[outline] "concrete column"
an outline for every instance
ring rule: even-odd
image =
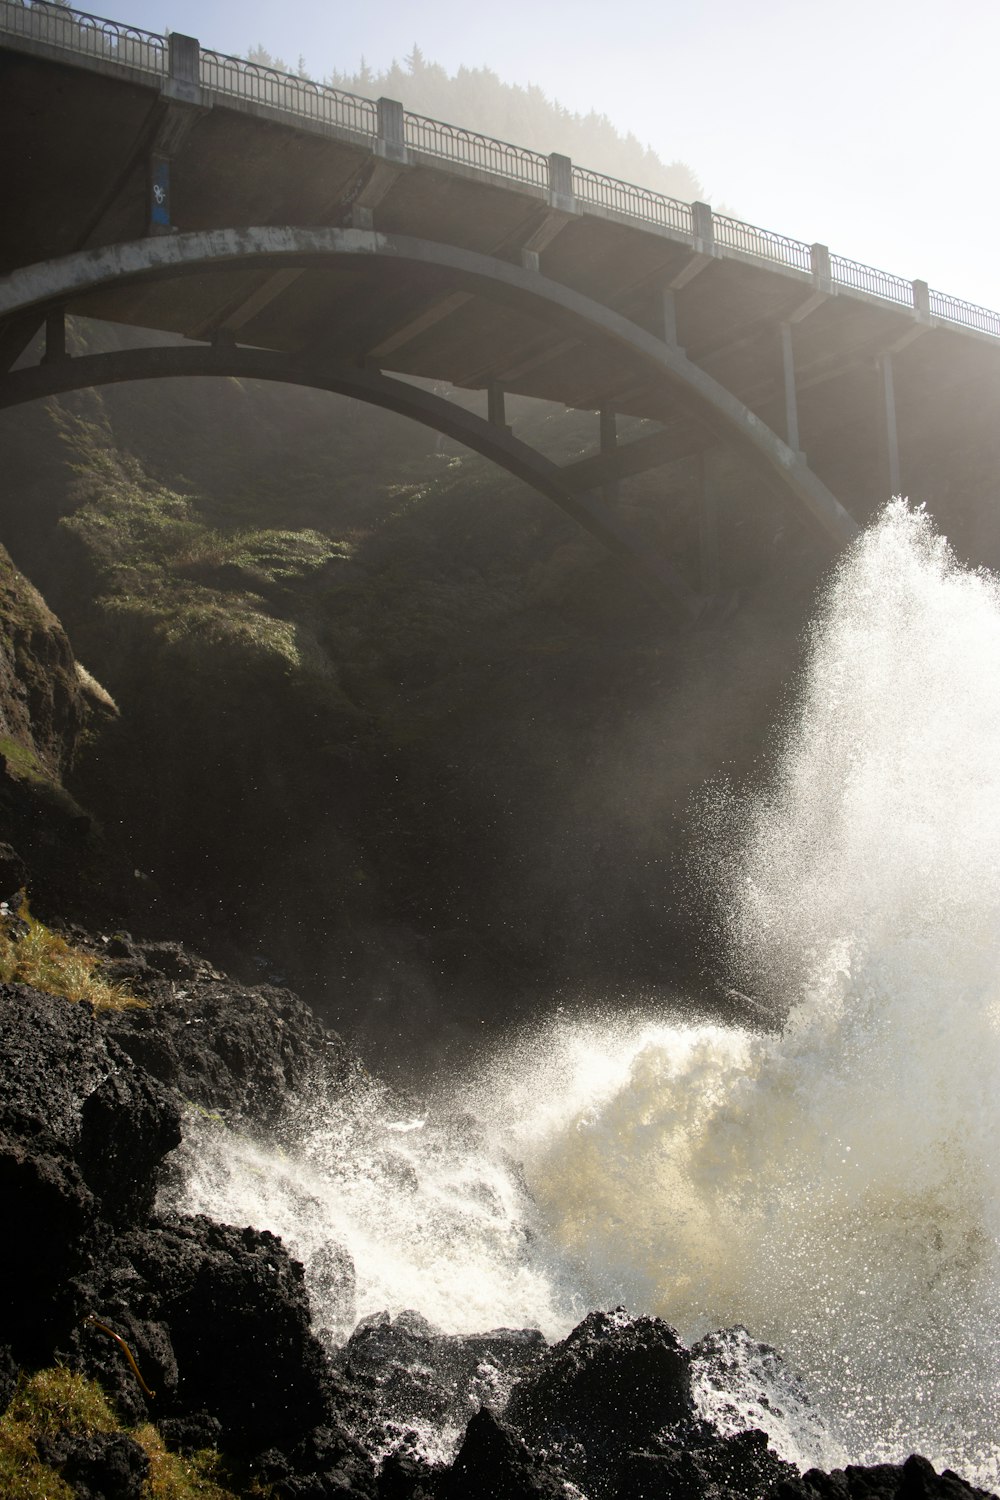
[[[602,407],[599,412],[600,453],[604,456],[613,456],[617,450],[617,419],[614,410]],[[619,484],[617,475],[613,474],[610,478],[606,479],[602,485],[602,494],[606,503],[611,504],[618,498]]]
[[[714,230],[712,210],[709,204],[698,202],[691,203],[693,233],[696,241],[700,241],[707,250],[714,245]]]
[[[574,210],[574,194],[571,157],[552,152],[549,156],[549,188],[551,205],[557,208]]]
[[[169,36],[168,74],[169,82],[168,91],[172,97],[195,103],[200,101],[200,45],[198,39],[175,32]]]
[[[783,321],[780,325],[780,335],[783,375],[785,411],[785,429],[787,445],[797,454],[800,450],[800,441],[796,393],[792,328],[790,323]]]
[[[719,526],[719,489],[716,458],[713,453],[702,451],[698,456],[698,471],[697,480],[699,488],[698,507],[700,592],[709,597],[717,595],[720,589]]]
[[[931,316],[930,299],[930,292],[928,282],[921,280],[912,281],[914,308],[919,317],[929,320]]]
[[[404,108],[401,102],[380,96],[377,102],[377,146],[378,154],[392,160],[406,160]]]
[[[885,457],[890,496],[901,494],[901,475],[894,387],[893,362],[892,354],[887,352],[878,359],[879,382],[881,390]]]
[[[676,308],[676,296],[673,288],[667,286],[662,293],[662,310],[663,332],[664,341],[675,348],[678,344]]]
[[[45,350],[42,360],[44,364],[55,363],[67,358],[65,320],[65,308],[60,305],[47,311],[45,317]]]
[[[499,382],[491,381],[487,386],[488,419],[490,423],[501,428],[508,428],[505,411],[505,394],[504,387]]]
[[[150,158],[148,232],[153,235],[170,233],[171,225],[170,190],[170,159],[164,155],[155,152]]]
[[[832,290],[832,268],[829,249],[825,244],[815,243],[810,248],[811,268],[818,288],[825,291]]]

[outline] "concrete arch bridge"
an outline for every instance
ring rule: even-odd
[[[840,547],[874,503],[901,489],[932,446],[948,441],[958,417],[971,442],[990,439],[1000,382],[1000,315],[836,255],[577,166],[407,112],[397,100],[367,100],[214,52],[177,33],[168,38],[50,4],[0,0],[0,136],[19,145],[0,158],[0,407],[96,384],[177,375],[233,375],[299,383],[366,400],[421,421],[483,453],[557,503],[695,618],[717,585],[717,502],[710,461],[698,465],[701,573],[692,580],[633,536],[614,507],[619,480],[682,457],[735,449]],[[508,393],[598,413],[599,446],[591,457],[560,467],[521,440],[506,421]],[[159,336],[148,348],[70,358],[64,329],[67,314],[131,325]],[[486,393],[482,416],[440,394],[441,388]],[[639,437],[619,441],[619,417],[643,419]],[[43,355],[33,364],[27,353],[44,327]]]

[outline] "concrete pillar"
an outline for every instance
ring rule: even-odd
[[[599,412],[600,453],[604,456],[613,456],[617,449],[617,419],[614,410],[602,407]],[[602,494],[606,503],[611,504],[617,499],[619,487],[618,475],[614,474],[602,483]]]
[[[901,494],[901,474],[894,388],[893,361],[892,354],[887,352],[878,359],[879,382],[881,392],[885,458],[890,496]]]
[[[551,206],[572,210],[574,205],[573,171],[571,157],[552,152],[549,156],[549,189]]]
[[[404,107],[401,102],[380,96],[377,102],[377,146],[378,154],[392,160],[406,160]]]
[[[200,45],[198,39],[175,32],[170,34],[168,61],[169,92],[172,97],[198,103],[200,98]]]
[[[508,429],[505,411],[505,394],[504,387],[499,382],[491,381],[487,386],[488,419],[490,423],[501,428]]]
[[[914,309],[921,318],[929,320],[931,316],[930,299],[930,292],[928,282],[921,280],[914,280],[912,284]]]
[[[55,363],[67,358],[65,322],[65,308],[61,305],[47,310],[45,317],[45,350],[42,360],[44,364]]]
[[[678,344],[676,308],[676,296],[673,288],[668,287],[663,289],[662,296],[662,310],[663,332],[664,341],[675,348]]]
[[[711,205],[699,202],[691,203],[693,235],[696,241],[700,241],[707,250],[714,245],[714,229]]]
[[[780,336],[783,376],[785,412],[785,432],[788,445],[797,454],[800,450],[800,443],[795,376],[792,328],[790,322],[784,321],[780,324]]]
[[[832,267],[829,249],[825,244],[815,243],[810,248],[811,267],[818,289],[826,291],[832,290]]]
[[[150,159],[148,233],[152,235],[169,233],[171,226],[170,190],[170,159],[162,154],[153,154]]]
[[[698,456],[698,481],[699,564],[700,590],[703,595],[710,597],[717,595],[720,589],[719,526],[719,488],[716,457],[713,453],[702,451]]]

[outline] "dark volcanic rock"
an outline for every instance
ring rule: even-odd
[[[89,1437],[64,1431],[54,1436],[41,1439],[37,1446],[41,1460],[57,1470],[79,1500],[140,1500],[150,1468],[148,1456],[135,1440],[122,1433],[96,1433]]]
[[[814,1469],[786,1480],[773,1488],[770,1500],[990,1500],[990,1493],[969,1485],[950,1469],[938,1474],[927,1458],[913,1454],[903,1465],[850,1466],[827,1473]]]
[[[176,1400],[189,1411],[205,1411],[220,1421],[227,1445],[249,1455],[272,1446],[283,1448],[296,1444],[314,1426],[330,1422],[337,1393],[323,1352],[312,1335],[301,1267],[289,1257],[278,1239],[267,1232],[234,1228],[197,1217],[159,1221],[123,1241],[122,1250],[139,1278],[132,1292],[133,1307],[166,1327],[177,1362]]]
[[[6,1333],[18,1358],[40,1359],[87,1309],[83,1289],[75,1280],[117,1228],[139,1221],[151,1208],[161,1161],[180,1139],[178,1110],[165,1094],[103,1033],[89,1007],[59,999],[20,985],[1,985],[0,1002],[0,1182],[8,1231],[0,1240],[0,1284],[3,1288]]]
[[[241,986],[177,943],[138,943],[126,934],[117,934],[103,945],[108,976],[128,983],[133,992],[148,1002],[147,1008],[108,1013],[102,1021],[109,1035],[141,1066],[183,1098],[209,1110],[254,1121],[258,1125],[275,1124],[293,1095],[318,1076],[340,1083],[356,1064],[339,1037],[321,1024],[309,1008],[290,991],[269,986]]]
[[[593,1312],[561,1342],[552,1347],[513,1392],[505,1415],[530,1443],[555,1453],[573,1479],[595,1493],[610,1493],[622,1459],[630,1451],[647,1448],[658,1435],[682,1429],[694,1421],[689,1353],[670,1326],[653,1316],[631,1319],[622,1308],[611,1313]]]
[[[769,1449],[767,1435],[760,1430],[752,1430],[719,1439],[712,1429],[690,1432],[683,1444],[669,1445],[669,1451],[630,1453],[621,1470],[620,1500],[659,1500],[666,1494],[681,1500],[711,1500],[720,1495],[732,1496],[736,1500],[762,1500],[777,1484],[798,1478],[798,1470],[780,1459]]]
[[[386,1312],[369,1317],[356,1327],[339,1360],[353,1388],[363,1396],[370,1421],[364,1438],[374,1446],[395,1442],[415,1425],[462,1426],[481,1404],[503,1404],[514,1381],[535,1365],[547,1346],[540,1331],[501,1329],[478,1335],[445,1335],[417,1313],[405,1310],[392,1320]]]
[[[530,1452],[522,1440],[484,1407],[468,1424],[464,1441],[452,1467],[444,1478],[440,1492],[444,1500],[464,1500],[468,1497],[488,1497],[492,1500],[565,1500],[566,1486],[560,1474]]]

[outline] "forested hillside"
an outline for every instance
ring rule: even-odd
[[[460,67],[455,74],[427,59],[416,42],[402,63],[394,60],[388,69],[372,71],[362,59],[356,70],[334,67],[324,80],[337,87],[370,98],[383,96],[401,100],[407,109],[545,153],[560,152],[582,165],[687,201],[704,198],[704,188],[690,166],[677,160],[666,164],[648,145],[644,146],[634,134],[621,134],[607,116],[594,110],[585,115],[573,113],[548,97],[540,87],[505,83],[488,66]],[[248,51],[249,59],[289,72],[289,64],[258,46]]]

